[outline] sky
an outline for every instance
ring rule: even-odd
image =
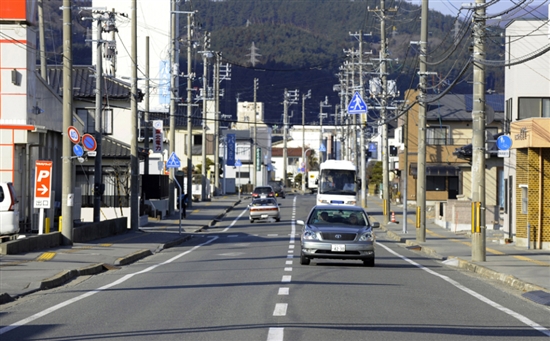
[[[454,16],[458,13],[460,9],[463,4],[472,4],[476,2],[475,0],[428,0],[429,9],[438,11],[444,14]],[[487,11],[488,14],[495,13],[505,10],[513,6],[513,4],[521,2],[521,0],[501,0],[496,3],[488,8]],[[529,6],[538,6],[544,3],[548,3],[548,1],[542,0],[530,0],[526,2],[529,3]],[[422,0],[406,0],[410,3],[418,5],[422,4]],[[485,4],[491,2],[491,0],[485,0]],[[465,13],[467,11],[462,11]]]

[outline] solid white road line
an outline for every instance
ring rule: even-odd
[[[224,232],[225,232],[235,225],[238,221],[244,214],[245,213],[249,210],[248,209],[249,208],[244,209],[242,213],[236,218],[235,219],[228,227],[221,231]]]
[[[24,319],[7,326],[0,329],[0,335],[22,326],[58,310],[83,299],[89,297],[120,284],[128,280],[137,275],[143,274],[155,269],[156,268],[170,263],[194,251],[203,246],[211,243],[219,237],[214,237],[205,242],[175,256],[161,263],[153,265],[143,270],[130,274],[126,275],[111,283],[78,296],[49,308]]]
[[[521,322],[550,337],[550,330],[542,326],[526,317],[507,308],[472,290],[455,281],[447,276],[438,273],[421,265],[394,251],[382,243],[377,242],[377,244],[381,246],[391,253],[411,264],[423,270],[432,275],[440,278],[461,290],[496,309],[501,311],[515,318]]]

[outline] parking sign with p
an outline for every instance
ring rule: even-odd
[[[35,164],[35,185],[34,208],[50,208],[51,198],[51,181],[52,161],[44,160],[37,160]]]

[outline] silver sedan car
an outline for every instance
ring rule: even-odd
[[[261,198],[259,199],[253,199],[251,203],[248,205],[249,213],[249,221],[252,223],[257,220],[274,220],[278,222],[280,221],[280,204],[273,198]]]
[[[310,260],[315,258],[328,259],[353,259],[362,260],[365,266],[373,267],[375,263],[375,249],[374,245],[375,237],[373,229],[380,226],[378,222],[371,223],[363,208],[349,205],[316,205],[311,211],[306,221],[298,220],[297,224],[302,226],[300,264],[305,265],[310,264]]]

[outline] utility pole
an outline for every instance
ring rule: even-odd
[[[38,10],[39,32],[40,56],[40,67],[41,75],[44,80],[47,80],[47,64],[46,55],[45,32],[44,26],[43,9],[43,4],[44,0],[38,0]]]
[[[178,98],[178,82],[179,66],[178,62],[179,50],[177,40],[176,40],[178,28],[177,21],[177,0],[171,0],[171,30],[170,28],[171,49],[170,82],[171,80],[170,88],[170,92],[169,127],[170,131],[169,136],[169,155],[175,152],[175,147],[176,143],[175,138],[175,118],[177,111],[177,105],[176,101]],[[169,207],[168,211],[171,216],[174,212],[175,208],[175,184],[174,182],[175,168],[170,167],[169,170]]]
[[[486,261],[486,240],[485,236],[486,232],[485,181],[485,101],[485,67],[482,62],[475,62],[473,68],[473,105],[472,118],[473,122],[472,157],[472,246],[472,261]],[[473,36],[474,40],[473,47],[473,58],[480,60],[485,59],[485,48],[484,44],[485,36],[485,0],[476,0],[475,7]]]
[[[149,59],[150,55],[149,50],[149,36],[146,36],[145,65],[145,87],[144,110],[144,148],[146,152],[144,163],[144,174],[147,175],[149,174],[149,122],[150,100],[150,63]]]
[[[324,101],[320,101],[320,111],[319,115],[320,119],[320,125],[319,146],[319,164],[321,164],[324,160],[323,156],[323,152],[321,150],[323,146],[323,119],[324,116],[323,111],[323,107],[330,107],[332,106],[328,104],[328,96],[326,96]],[[327,146],[324,146],[325,148],[325,153],[327,150]]]
[[[72,83],[72,21],[71,0],[63,0],[63,5],[62,9],[63,15],[63,131],[65,135],[71,125],[72,127],[72,111],[73,107],[72,98],[72,92],[73,88]],[[61,226],[63,239],[63,245],[73,245],[73,212],[72,212],[74,200],[74,175],[73,164],[71,159],[72,151],[72,142],[66,135],[62,142],[63,157],[62,168],[62,215],[63,221]]]
[[[403,185],[403,189],[401,192],[403,196],[403,233],[407,233],[407,223],[408,217],[407,219],[408,198],[407,200],[408,194],[408,160],[409,144],[408,140],[409,130],[408,132],[409,126],[409,111],[407,110],[403,117],[403,132],[404,154],[404,162],[405,168],[402,167],[401,174],[404,180]]]
[[[383,194],[383,214],[384,224],[389,224],[390,204],[390,200],[389,196],[390,192],[389,173],[389,159],[388,136],[388,132],[387,101],[389,96],[386,66],[387,56],[387,45],[385,19],[388,11],[396,11],[396,9],[385,9],[385,0],[381,0],[381,8],[373,11],[380,12],[381,27],[380,50],[379,56],[380,60],[380,69],[381,87],[380,106],[382,145],[381,151],[382,153],[383,175],[383,186],[382,190]]]
[[[93,222],[100,222],[101,202],[101,197],[103,193],[102,168],[102,123],[102,114],[103,90],[102,86],[103,80],[103,67],[102,62],[103,56],[102,25],[102,20],[100,14],[97,19],[96,45],[97,43],[96,54],[96,67],[95,74],[96,78],[95,129],[96,151],[97,153],[94,162],[94,195],[93,218]]]
[[[360,166],[361,188],[361,195],[360,202],[362,207],[366,208],[367,206],[366,191],[367,193],[366,168],[367,168],[366,161],[365,140],[366,124],[367,126],[366,117],[366,113],[361,115],[361,122],[359,131],[360,135],[360,160],[357,164]],[[365,99],[365,90],[363,72],[363,33],[361,30],[358,35],[359,37],[359,74],[360,92],[361,98]]]
[[[296,103],[300,92],[296,89],[288,92],[285,88],[284,97],[284,103],[283,124],[283,182],[285,187],[289,186],[288,185],[287,180],[287,164],[288,160],[287,155],[287,144],[288,106]]]
[[[258,147],[257,138],[257,99],[258,79],[254,78],[254,117],[253,124],[254,122],[253,133],[253,154],[252,152],[253,160],[253,187],[255,188],[257,185],[257,161],[258,163],[257,156],[256,158],[257,152],[256,151]]]
[[[138,114],[138,110],[137,99],[138,95],[137,78],[138,78],[137,71],[137,0],[132,0],[131,11],[132,11],[131,26],[131,58],[132,62],[131,73],[131,180],[130,188],[131,196],[131,208],[130,210],[131,230],[137,231],[139,227],[139,164],[138,157],[137,130],[138,126],[137,122]]]
[[[201,181],[201,201],[206,201],[207,199],[206,183],[207,175],[207,165],[206,167],[207,160],[206,156],[207,130],[208,127],[207,122],[208,110],[207,112],[208,96],[208,60],[213,54],[209,51],[210,45],[210,33],[207,31],[205,31],[204,36],[204,51],[202,51],[203,59],[203,102],[202,139],[202,143],[201,147],[202,153]]]
[[[303,167],[304,171],[302,175],[302,190],[304,194],[305,192],[306,179],[307,171],[307,162],[305,152],[305,100],[311,98],[311,89],[310,91],[309,89],[307,94],[302,94],[302,157]]]
[[[187,205],[187,209],[192,208],[192,172],[193,168],[192,161],[192,145],[193,141],[192,130],[192,72],[191,64],[192,60],[191,52],[192,46],[191,38],[192,40],[191,32],[192,18],[193,12],[188,12],[187,15],[187,86],[187,154],[187,186],[186,192],[189,199]]]
[[[416,240],[420,242],[425,242],[426,238],[426,120],[427,109],[426,96],[426,62],[427,50],[428,28],[428,0],[422,0],[421,15],[420,59],[419,72],[420,81],[419,88],[419,107],[418,130],[418,145],[417,168],[417,178],[416,201],[417,205],[416,212]]]
[[[220,142],[219,135],[220,130],[219,117],[219,87],[220,65],[220,61],[221,57],[220,53],[215,53],[214,73],[213,78],[213,86],[214,108],[214,162],[215,166],[214,175],[214,182],[215,194],[218,195],[219,181],[220,176],[219,169],[220,168],[219,161],[219,146]]]

